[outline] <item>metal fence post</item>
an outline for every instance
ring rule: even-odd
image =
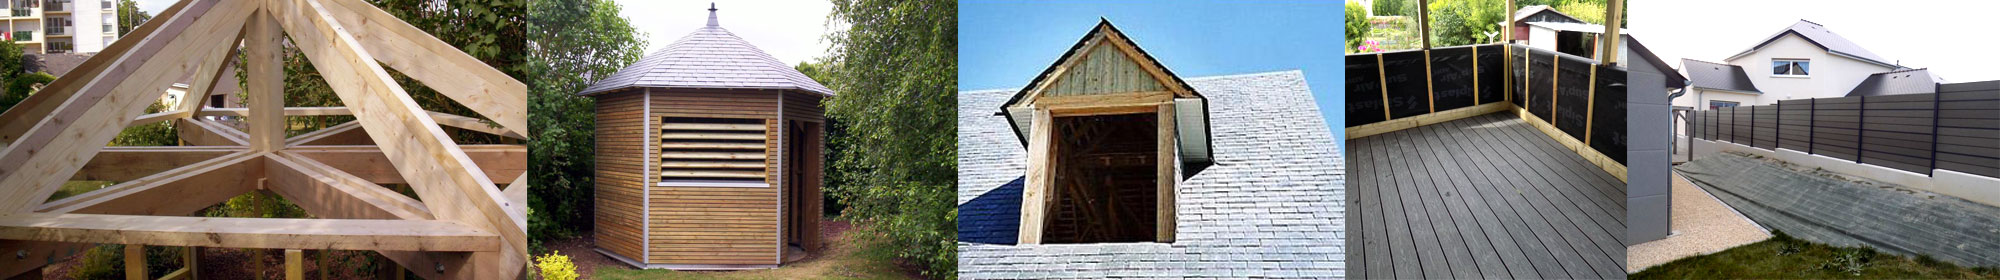
[[[1856,155],[1855,163],[1859,164],[1864,162],[1864,147],[1866,124],[1865,118],[1867,109],[1866,96],[1860,96],[1857,111],[1857,126],[1856,130],[1857,138],[1855,143]]]
[[[1932,134],[1930,164],[1926,173],[1934,177],[1937,167],[1936,165],[1938,156],[1939,128],[1941,124],[1941,103],[1944,92],[1942,92],[1942,83],[1934,83],[1933,98],[1933,117]]]

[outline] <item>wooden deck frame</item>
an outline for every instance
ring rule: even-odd
[[[39,272],[38,268],[100,243],[165,246],[377,251],[422,277],[458,279],[519,279],[526,269],[525,147],[518,145],[458,145],[444,133],[445,126],[523,139],[526,131],[526,85],[382,11],[358,0],[182,0],[17,107],[0,116],[0,184],[0,231],[0,248],[47,260],[0,262],[0,278]],[[210,92],[238,55],[237,42],[243,42],[252,107],[243,109],[208,109],[197,100],[156,114],[140,114],[174,78],[196,76],[192,92]],[[320,70],[346,106],[335,108],[285,108],[275,100],[282,100],[282,75],[276,50],[288,37]],[[268,192],[284,196],[320,219],[281,219],[177,217],[249,192]],[[491,120],[424,111],[388,75],[384,66],[395,68]],[[104,147],[127,125],[172,121],[187,147]],[[354,115],[358,121],[288,138],[284,136],[283,116]],[[45,202],[57,187],[72,179],[121,181],[105,189]],[[251,117],[248,132],[203,117],[219,115]],[[422,201],[379,186],[384,182],[410,184]],[[321,146],[327,141],[357,146]]]

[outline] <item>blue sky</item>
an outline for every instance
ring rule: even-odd
[[[1103,17],[1109,20],[1173,72],[1185,78],[1302,69],[1319,106],[1336,139],[1344,139],[1342,105],[1344,88],[1342,2],[1333,1],[1240,2],[1206,1],[1168,1],[1164,3],[1053,1],[960,1],[959,24],[959,90],[1012,89],[1024,86],[1085,34]]]

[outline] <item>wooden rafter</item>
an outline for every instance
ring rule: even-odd
[[[222,0],[191,0],[185,12],[164,20],[169,21],[158,32],[147,35],[132,52],[92,58],[92,60],[115,58],[108,71],[83,84],[71,101],[63,104],[0,154],[0,186],[12,186],[0,200],[0,213],[21,212],[37,204],[35,200],[52,194],[61,184],[119,132],[123,126],[143,112],[143,108],[165,90],[165,85],[181,77],[203,58],[220,55],[231,44],[222,38],[233,38],[250,12],[259,5],[218,5]]]
[[[527,132],[526,88],[524,84],[447,44],[385,12],[360,1],[324,1],[324,7],[357,39],[357,43],[381,63],[398,70],[481,115],[488,117],[509,131]]]
[[[383,154],[380,149],[373,146],[292,146],[288,151],[316,161],[376,184],[404,184],[408,183],[390,162],[390,158]],[[465,145],[460,148],[467,154],[471,161],[482,169],[488,178],[512,178],[526,173],[526,147],[519,145]]]
[[[107,147],[101,151],[73,176],[69,180],[124,182],[168,170],[193,164],[244,150],[234,147],[196,146],[173,146],[169,147]]]
[[[18,213],[0,216],[0,239],[66,242],[142,244],[161,246],[182,246],[287,249],[388,250],[456,252],[483,252],[501,250],[496,234],[480,228],[450,221],[418,220],[287,219],[190,217],[75,214]]]
[[[266,0],[293,41],[324,76],[334,91],[355,115],[399,172],[405,177],[437,218],[469,224],[476,227],[497,229],[504,244],[498,266],[515,272],[526,265],[526,232],[505,229],[523,228],[511,218],[513,210],[495,185],[442,130],[389,76],[375,57],[361,47],[359,41],[342,26],[319,0]]]
[[[74,97],[77,92],[76,84],[81,79],[87,79],[104,74],[111,59],[88,59],[70,72],[47,85],[40,91],[24,100],[0,115],[0,142],[12,143],[18,140],[32,127],[37,124],[33,119],[49,115],[60,105]],[[167,19],[176,18],[189,2],[183,1],[167,7],[153,18],[163,20],[151,20],[135,28],[130,34],[151,34],[167,23]],[[118,40],[101,51],[100,54],[108,54],[125,53],[138,44],[140,40]]]
[[[14,110],[1,116],[0,132],[0,202],[0,247],[55,260],[97,243],[169,246],[299,249],[375,250],[426,278],[511,279],[520,277],[526,264],[525,147],[518,145],[458,145],[444,133],[445,126],[521,139],[525,133],[525,85],[380,10],[357,0],[183,0]],[[204,109],[200,97],[161,113],[140,114],[173,79],[194,75],[193,96],[205,96],[236,59],[237,41],[244,41],[244,66],[250,70],[249,109]],[[278,48],[287,37],[321,72],[345,107],[285,109]],[[264,219],[179,217],[245,193],[266,191],[287,197],[318,219]],[[383,66],[394,67],[493,121],[421,110]],[[104,147],[124,126],[172,120],[186,147]],[[283,116],[354,115],[357,121],[286,139]],[[72,179],[120,181],[117,185],[55,201],[45,201],[56,185]],[[47,262],[0,262],[0,278],[32,271]],[[203,117],[248,116],[248,132]],[[412,186],[419,200],[378,185],[403,182]],[[504,193],[493,179],[511,179]],[[314,146],[334,142],[364,146]]]

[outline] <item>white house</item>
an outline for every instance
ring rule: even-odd
[[[1687,94],[1673,100],[1675,106],[1691,107],[1697,110],[1736,106],[1769,105],[1781,100],[1889,94],[1925,93],[1932,92],[1926,87],[1942,80],[1925,70],[1903,67],[1863,48],[1817,23],[1801,20],[1747,49],[1717,63],[1684,58],[1682,68],[1692,82]],[[1864,81],[1871,77],[1878,81],[1862,88]]]

